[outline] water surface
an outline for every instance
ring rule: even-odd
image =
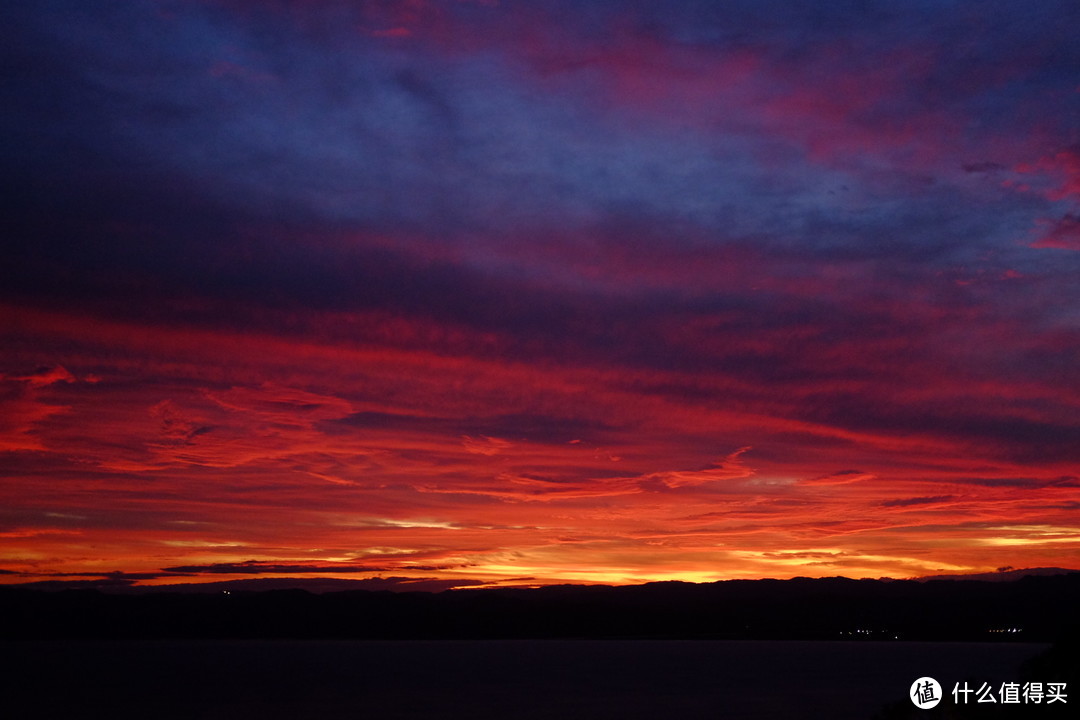
[[[626,640],[382,641],[93,641],[15,642],[3,649],[17,667],[6,675],[7,698],[25,709],[20,717],[256,718],[263,720],[282,718],[471,718],[725,718],[730,720],[812,718],[866,720],[887,704],[904,698],[911,683],[923,674],[937,678],[948,691],[958,679],[999,682],[1019,679],[1018,665],[1047,646],[1032,644]]]

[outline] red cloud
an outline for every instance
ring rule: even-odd
[[[1047,155],[1032,163],[1022,163],[1016,167],[1017,172],[1036,176],[1033,180],[1039,181],[1046,186],[1042,192],[1050,200],[1059,201],[1080,197],[1080,149],[1071,146],[1052,155]]]
[[[1049,231],[1044,234],[1030,246],[1037,248],[1053,248],[1080,251],[1080,215],[1068,214],[1058,221],[1043,220],[1041,224],[1051,226]]]
[[[803,480],[799,481],[801,485],[814,486],[846,485],[859,482],[876,479],[874,474],[853,470],[847,470],[831,474]]]

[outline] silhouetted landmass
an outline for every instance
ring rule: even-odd
[[[650,638],[1053,641],[1076,622],[1076,610],[1080,605],[1080,573],[1052,576],[1028,576],[1010,583],[979,580],[890,581],[838,579],[736,580],[705,584],[666,582],[632,586],[554,586],[526,589],[451,590],[440,592],[345,591],[314,594],[300,589],[253,592],[108,594],[93,590],[44,591],[21,588],[0,589],[1,634],[5,639],[88,638],[262,638],[463,639],[512,638]]]
[[[996,582],[1011,582],[1031,575],[1049,576],[1067,574],[1078,572],[1073,570],[1055,567],[1048,567],[1017,569],[1010,567],[1003,567],[994,572],[971,574],[938,575],[915,578],[915,580],[922,582],[933,580],[984,580]]]

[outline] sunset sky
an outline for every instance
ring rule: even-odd
[[[903,577],[1041,566],[1080,567],[1080,46],[1077,2],[766,2],[551,0],[15,0],[0,8],[2,203],[0,274],[0,583],[60,580],[153,584],[263,577],[424,578],[466,584],[614,583],[796,576]]]

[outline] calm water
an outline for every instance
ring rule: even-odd
[[[909,685],[923,674],[937,678],[947,692],[957,680],[995,681],[1018,680],[1018,665],[1047,646],[1030,644],[701,641],[434,641],[430,642],[296,641],[18,642],[3,646],[6,661],[16,667],[4,673],[4,708],[26,708],[13,717],[259,718],[527,718],[778,718],[870,719],[884,704],[905,698]]]

